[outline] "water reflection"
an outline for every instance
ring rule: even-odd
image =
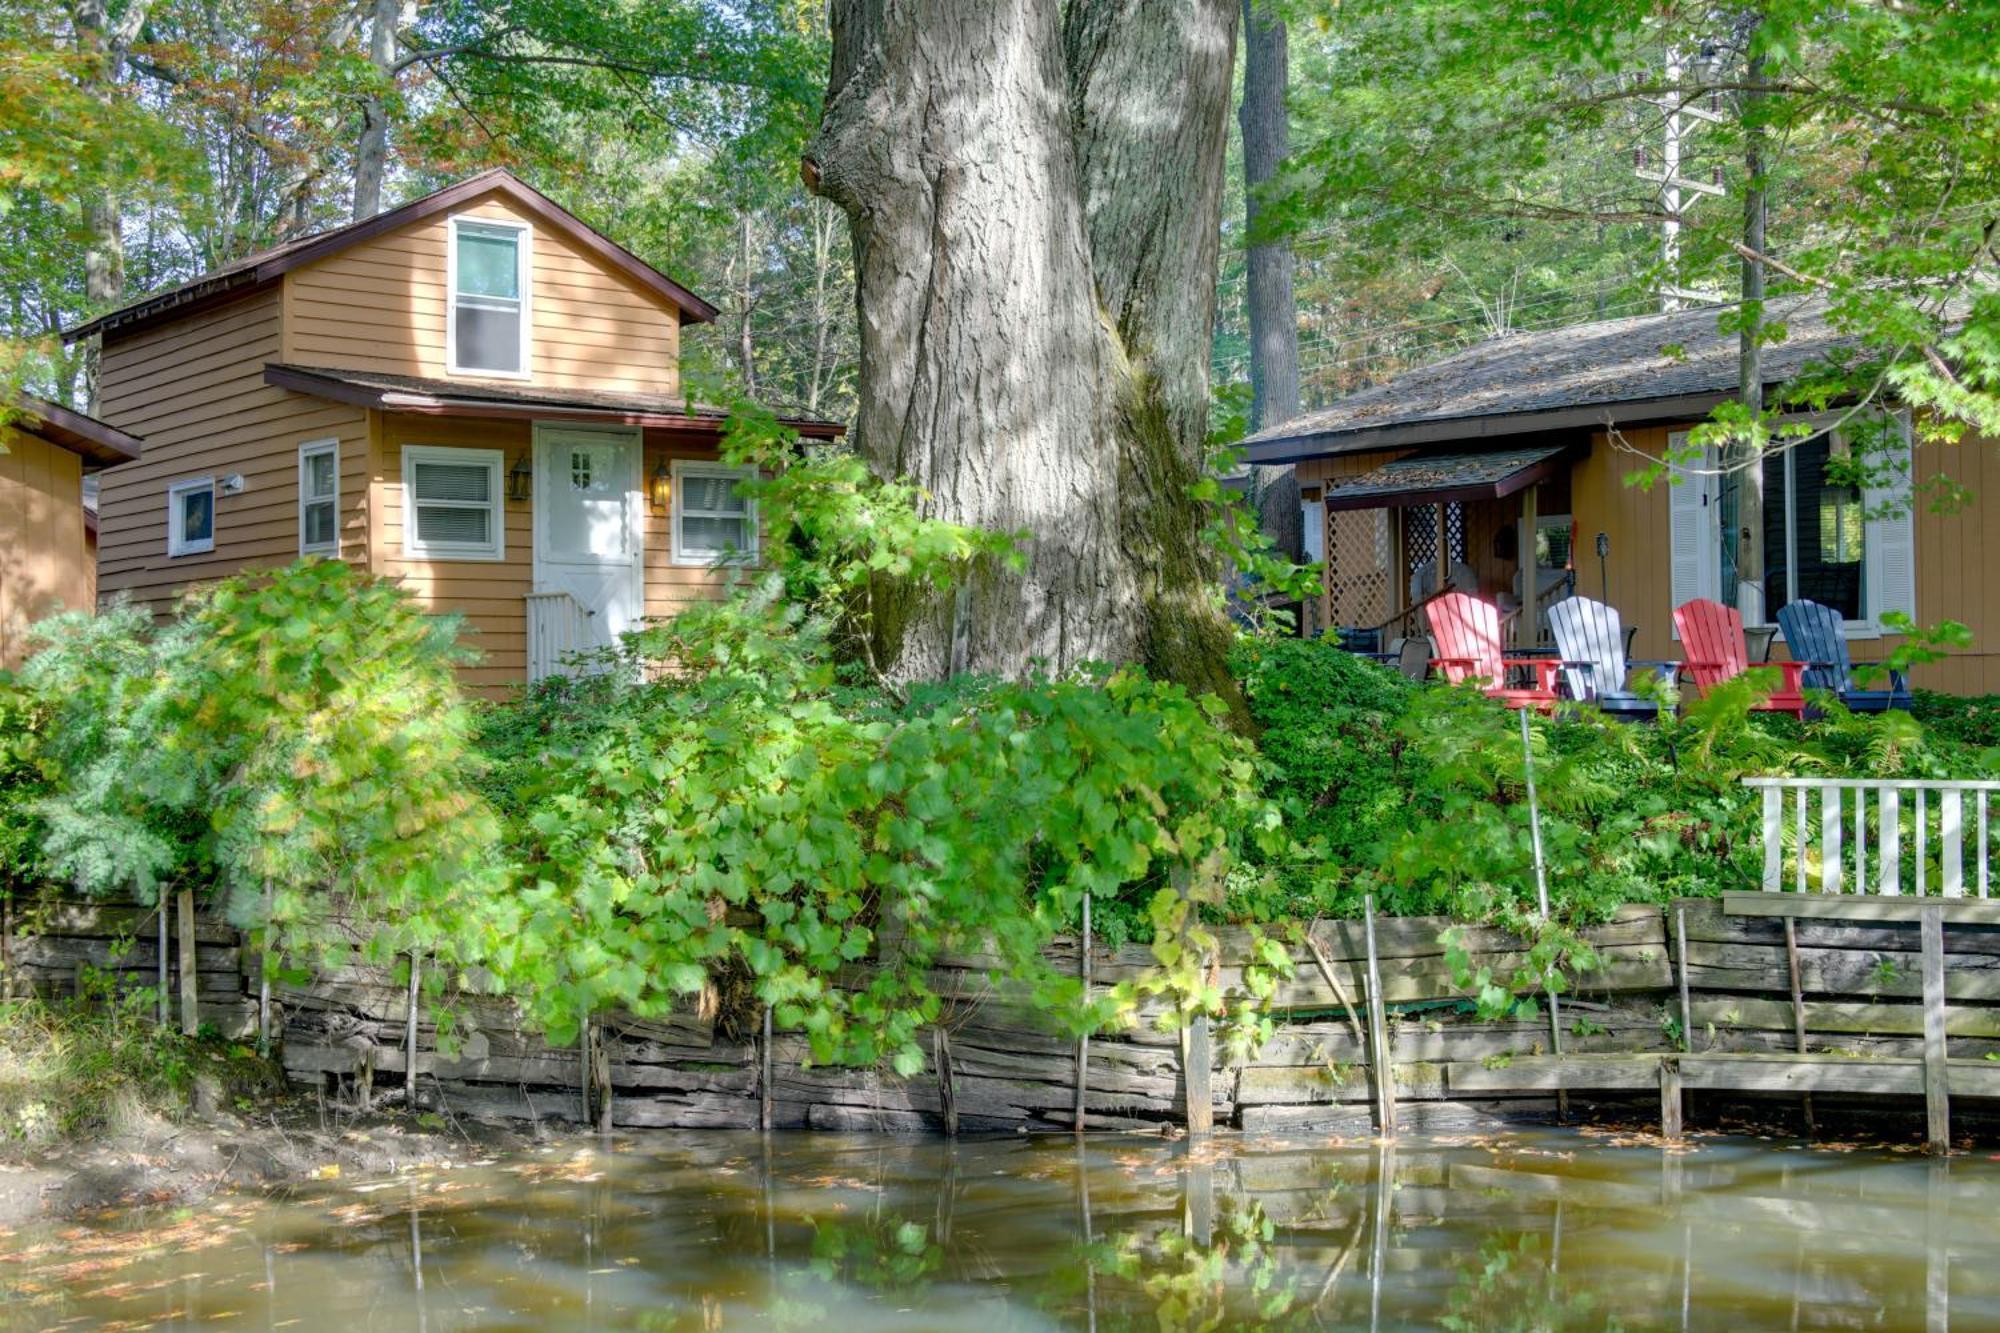
[[[1999,1166],[1984,1156],[1933,1162],[1892,1154],[1793,1149],[1751,1140],[1704,1140],[1685,1151],[1573,1134],[1371,1143],[1222,1139],[1196,1150],[1151,1139],[932,1141],[716,1134],[622,1140],[610,1151],[574,1146],[470,1168],[319,1186],[284,1200],[218,1198],[194,1209],[0,1237],[6,1327],[171,1326],[216,1320],[263,1328],[646,1328],[1085,1329],[1274,1327],[1503,1329],[1828,1327],[1945,1329],[2000,1326]]]

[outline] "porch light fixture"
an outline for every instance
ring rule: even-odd
[[[532,465],[528,452],[519,455],[507,474],[507,498],[514,502],[525,502],[530,499],[532,487]]]
[[[672,482],[670,469],[666,460],[662,457],[649,479],[647,490],[648,500],[653,511],[666,513],[670,507]]]

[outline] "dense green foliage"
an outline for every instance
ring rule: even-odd
[[[0,804],[0,842],[11,878],[60,882],[91,896],[153,901],[171,886],[196,886],[244,926],[269,930],[274,954],[315,955],[344,943],[461,952],[468,947],[466,905],[478,902],[497,828],[473,790],[472,713],[456,686],[456,624],[424,615],[407,593],[336,561],[308,560],[275,573],[235,575],[190,597],[179,619],[162,628],[134,607],[58,618],[39,627],[46,645],[0,693],[0,709],[19,721],[6,759],[23,778]]]
[[[1397,913],[1444,913],[1463,920],[1517,919],[1536,902],[1518,718],[1467,689],[1415,685],[1323,642],[1253,640],[1243,643],[1237,659],[1271,773],[1268,791],[1311,856],[1283,871],[1287,909],[1298,915],[1355,913],[1364,892]],[[1618,905],[1746,887],[1757,876],[1758,810],[1739,785],[1742,777],[1773,772],[1878,777],[1976,777],[2000,774],[1991,718],[1978,702],[1924,698],[1929,725],[1906,713],[1856,716],[1823,699],[1821,717],[1805,723],[1748,711],[1759,683],[1746,676],[1653,725],[1621,724],[1583,708],[1530,722],[1552,911],[1578,921],[1596,920]]]

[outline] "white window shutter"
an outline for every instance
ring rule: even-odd
[[[1669,485],[1670,519],[1670,566],[1671,604],[1669,611],[1699,597],[1715,598],[1719,590],[1719,537],[1715,507],[1715,479],[1709,474],[1711,459],[1703,457],[1699,473],[1685,476]],[[1677,453],[1686,446],[1687,434],[1677,432],[1669,437],[1669,454]]]
[[[1879,485],[1867,488],[1864,498],[1866,518],[1865,552],[1869,619],[1879,626],[1884,612],[1897,611],[1916,618],[1916,580],[1911,476],[1912,468],[1907,420],[1902,421],[1901,443],[1888,460],[1895,471]]]

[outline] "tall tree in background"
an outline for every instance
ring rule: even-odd
[[[1281,424],[1300,412],[1301,393],[1297,303],[1294,292],[1294,263],[1289,239],[1263,224],[1264,190],[1273,182],[1290,150],[1288,34],[1284,18],[1265,0],[1243,0],[1244,64],[1242,99],[1238,109],[1245,185],[1246,288],[1253,431]],[[1252,497],[1262,525],[1279,550],[1296,560],[1304,558],[1300,491],[1295,467],[1257,467],[1251,469]]]
[[[882,590],[870,629],[883,668],[897,679],[938,678],[956,669],[1017,675],[1039,662],[1061,671],[1083,661],[1144,661],[1166,676],[1231,695],[1223,660],[1229,629],[1209,594],[1214,573],[1193,488],[1203,474],[1221,195],[1238,0],[1021,0],[837,0],[832,9],[833,64],[821,124],[804,164],[810,185],[849,213],[857,267],[862,352],[854,439],[876,469],[921,484],[937,517],[1027,535],[1024,569],[986,571],[951,603],[909,587]]]

